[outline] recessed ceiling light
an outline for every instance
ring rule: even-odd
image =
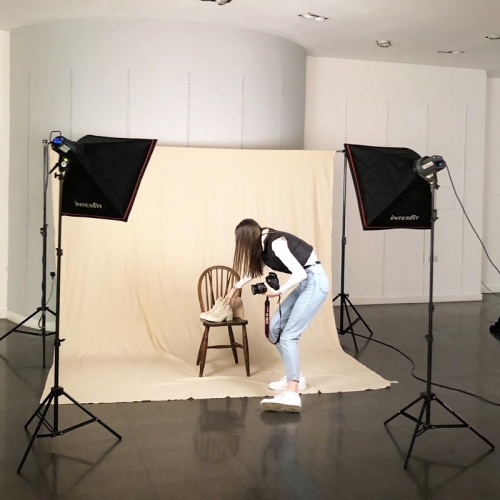
[[[490,35],[486,36],[487,39],[494,40],[500,40],[500,35],[498,34],[494,35]]]
[[[217,2],[218,5],[224,5],[229,3],[233,0],[200,0],[203,1],[208,1]]]
[[[451,50],[440,50],[437,52],[445,54],[461,54],[465,53],[465,51]]]
[[[326,17],[314,14],[309,12],[309,13],[304,14],[300,14],[299,17],[301,17],[305,19],[317,21],[324,21],[328,19]]]
[[[391,43],[390,40],[377,40],[376,42],[378,46],[382,48],[386,48],[391,47]]]

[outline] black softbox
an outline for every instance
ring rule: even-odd
[[[144,139],[128,139],[87,135],[76,142],[83,146],[83,152],[71,161],[65,176],[62,198],[62,215],[89,217],[123,221],[127,221],[131,209],[140,183],[152,153],[156,144],[156,140]]]
[[[364,230],[379,230],[403,228],[410,229],[431,229],[431,193],[428,182],[413,170],[414,162],[421,156],[409,148],[376,147],[362,145],[344,144],[345,152],[352,175],[361,217],[362,225]]]

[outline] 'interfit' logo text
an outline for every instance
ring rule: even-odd
[[[419,219],[419,216],[414,215],[408,216],[398,216],[392,215],[390,219],[392,222],[392,220],[401,221],[415,221]]]
[[[75,200],[74,202],[76,207],[92,208],[97,209],[101,209],[103,208],[101,204],[95,202],[91,203],[84,203],[78,202]]]

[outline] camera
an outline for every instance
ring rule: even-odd
[[[279,280],[275,272],[270,272],[265,279],[266,282],[272,289],[277,290],[280,288]],[[260,294],[264,294],[268,291],[265,283],[258,283],[251,286],[251,290],[253,295]]]

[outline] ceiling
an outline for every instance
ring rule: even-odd
[[[500,77],[500,42],[487,39],[488,35],[500,35],[500,0],[235,0],[222,6],[210,1],[190,0],[0,0],[0,30],[11,31],[24,26],[51,21],[87,18],[132,18],[192,21],[252,29],[289,39],[304,47],[309,55],[329,57],[470,68],[487,70],[490,77]],[[327,21],[321,22],[305,20],[297,15],[308,12],[328,17]],[[375,40],[390,39],[392,47],[384,49],[377,46]],[[438,50],[456,50],[466,52],[462,54],[440,54]]]

